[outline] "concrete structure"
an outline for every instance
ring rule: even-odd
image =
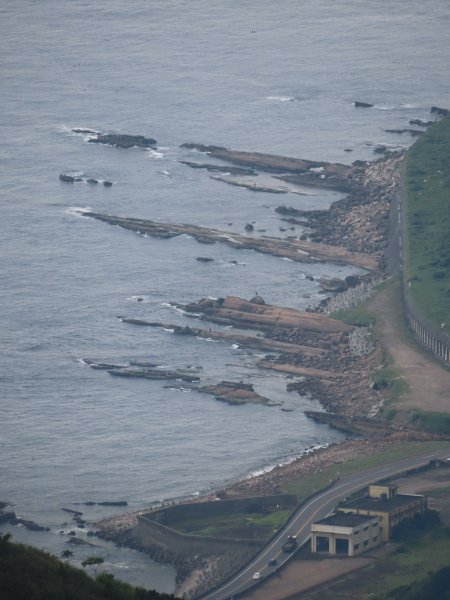
[[[156,548],[180,558],[189,558],[195,555],[204,556],[245,551],[255,553],[264,542],[260,539],[251,538],[253,528],[250,526],[232,529],[230,526],[221,536],[198,535],[194,532],[183,531],[186,523],[201,525],[202,520],[220,519],[238,513],[265,513],[269,514],[277,510],[293,510],[297,505],[297,497],[292,494],[281,494],[270,496],[244,498],[240,499],[182,503],[161,508],[138,516],[138,524],[134,531],[134,536],[141,546],[152,549]]]
[[[330,555],[349,556],[354,556],[366,551],[380,544],[381,538],[381,533],[380,518],[341,513],[337,513],[311,525],[311,550],[314,554],[323,552]]]
[[[368,489],[369,493],[361,498],[349,502],[344,505],[338,507],[338,512],[356,515],[376,516],[380,518],[381,530],[381,541],[389,541],[393,527],[397,525],[404,519],[415,515],[424,513],[427,507],[426,497],[420,495],[398,494],[396,485],[390,484],[371,484]]]

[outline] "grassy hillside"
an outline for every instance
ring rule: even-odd
[[[406,213],[407,237],[406,276],[410,283],[410,294],[424,315],[439,326],[444,323],[443,330],[450,335],[450,117],[446,117],[429,128],[408,151],[406,166]]]
[[[173,600],[174,596],[134,587],[114,579],[112,575],[104,573],[93,579],[84,572],[61,561],[47,553],[28,546],[12,543],[9,539],[9,535],[0,535],[0,600]]]

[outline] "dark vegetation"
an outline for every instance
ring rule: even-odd
[[[450,567],[444,567],[420,581],[409,585],[401,586],[393,590],[388,596],[389,600],[424,600],[429,599],[450,600]]]
[[[69,565],[67,561],[71,557],[66,553],[66,563],[49,554],[31,547],[11,542],[9,534],[0,535],[0,600],[173,600],[174,596],[131,586],[115,579],[111,574],[101,573],[94,579],[81,570]],[[94,572],[103,563],[103,559],[99,557],[92,557],[85,562],[85,566],[94,568]]]
[[[442,327],[443,331],[450,334],[450,159],[450,117],[447,116],[430,127],[410,149],[407,156],[406,171],[406,187],[407,199],[406,222],[408,231],[407,238],[407,255],[406,274],[412,297],[423,314],[437,325]]]

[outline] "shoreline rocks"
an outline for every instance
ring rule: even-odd
[[[271,237],[251,237],[233,232],[228,232],[192,225],[181,225],[158,222],[147,219],[130,218],[92,212],[81,212],[82,216],[92,218],[133,231],[140,234],[158,238],[167,239],[185,234],[195,238],[198,242],[207,244],[219,242],[224,243],[236,249],[247,249],[284,258],[289,258],[296,262],[334,262],[338,264],[350,264],[371,271],[378,271],[378,259],[363,252],[352,252],[341,246],[294,239],[283,239]]]

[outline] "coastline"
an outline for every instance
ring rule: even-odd
[[[307,327],[302,331],[269,323],[263,330],[265,338],[286,344],[304,345],[308,348],[327,349],[327,353],[315,352],[284,353],[268,357],[257,366],[264,368],[271,368],[298,376],[308,374],[309,376],[288,384],[290,390],[310,394],[322,404],[327,413],[317,413],[317,418],[326,415],[328,424],[365,436],[305,452],[291,461],[266,469],[262,468],[263,472],[229,483],[219,490],[213,490],[194,498],[179,500],[175,504],[236,499],[255,496],[265,496],[283,493],[288,485],[300,478],[307,477],[338,465],[397,448],[406,442],[422,442],[441,439],[437,436],[414,430],[402,430],[375,418],[384,400],[383,392],[373,382],[373,373],[383,364],[382,350],[376,345],[366,344],[367,340],[360,342],[363,350],[355,352],[350,339],[353,331],[315,331]],[[324,211],[303,211],[281,206],[279,212],[294,220],[301,218],[308,231],[309,239],[319,244],[340,245],[350,252],[365,253],[377,261],[381,274],[386,271],[390,207],[399,192],[401,168],[405,152],[399,152],[363,165],[356,171],[358,180],[345,198],[337,201]],[[155,560],[170,562],[177,568],[177,593],[192,597],[215,583],[213,563],[221,561],[216,557],[203,557],[196,561],[183,561],[154,546],[145,547],[134,533],[138,525],[138,517],[153,509],[149,508],[120,515],[96,523],[98,536],[147,552]],[[279,307],[248,307],[249,303],[238,298],[228,298],[203,310],[202,300],[190,307],[211,322],[222,322],[226,317],[230,324],[249,323],[264,311],[286,310]],[[362,291],[354,293],[353,304],[357,304],[367,292],[367,283],[381,276],[377,273],[362,277]],[[326,319],[328,301],[324,301],[316,310],[309,311],[313,317],[320,315]],[[345,295],[346,291],[333,297],[333,307],[339,297]]]

